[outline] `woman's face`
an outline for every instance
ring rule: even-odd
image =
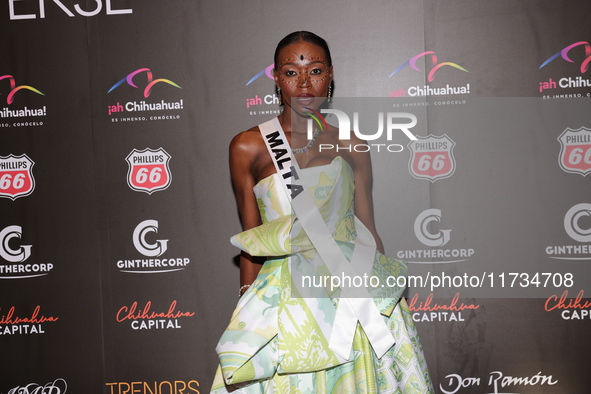
[[[304,107],[311,106],[317,107],[315,97],[328,97],[328,89],[332,81],[332,67],[326,63],[326,54],[322,48],[314,44],[302,41],[288,45],[279,52],[278,61],[275,72],[275,81],[277,86],[281,89],[283,101],[290,106]],[[293,101],[292,98],[298,98]]]

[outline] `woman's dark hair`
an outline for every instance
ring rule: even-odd
[[[316,45],[322,48],[325,52],[327,65],[330,66],[332,65],[332,61],[328,45],[324,39],[313,33],[308,31],[295,31],[297,32],[290,33],[279,42],[276,48],[274,56],[274,68],[277,70],[279,58],[278,60],[279,53],[282,49],[291,44],[303,41]]]

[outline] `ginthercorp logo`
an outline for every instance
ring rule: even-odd
[[[390,92],[390,97],[419,97],[439,95],[457,95],[470,93],[470,83],[463,86],[451,86],[448,84],[444,87],[432,87],[428,85],[422,86],[412,86],[405,89],[400,87],[396,90]],[[417,65],[418,60],[427,56],[431,61],[431,68],[427,75],[427,79],[429,83],[435,81],[435,75],[441,68],[448,67],[465,72],[469,72],[464,67],[452,62],[443,62],[439,63],[437,56],[434,51],[426,51],[416,55],[401,65],[390,74],[389,78],[391,78],[408,66],[417,72],[424,73],[425,71],[420,69]]]
[[[563,260],[591,260],[591,203],[580,203],[571,207],[566,213],[564,217],[563,223],[565,231],[569,237],[581,244],[573,245],[546,246],[546,252],[549,258]]]
[[[277,114],[281,112],[279,108],[277,107],[279,103],[279,97],[275,94],[271,94],[261,95],[255,94],[255,96],[248,97],[245,99],[246,103],[246,108],[250,110],[250,115],[267,114]],[[250,85],[264,75],[270,79],[274,79],[273,72],[274,64],[271,64],[252,77],[246,84],[245,87]],[[259,106],[268,106],[270,105],[274,106],[274,109],[260,110],[262,109],[254,110],[257,108],[262,108]]]
[[[542,69],[560,57],[564,61],[571,63],[576,64],[575,60],[572,60],[571,56],[575,57],[573,50],[575,48],[583,49],[582,56],[583,60],[581,60],[578,70],[582,74],[587,72],[591,63],[591,45],[586,41],[580,41],[569,45],[562,49],[542,63],[538,69]],[[591,87],[591,79],[586,79],[579,75],[575,77],[571,76],[559,77],[555,80],[552,78],[546,81],[539,82],[539,92],[545,92],[546,90],[563,89],[582,88]],[[557,94],[544,96],[544,98],[584,97],[582,93],[576,94]],[[590,97],[591,93],[587,93],[585,96]],[[581,58],[580,53],[577,57]]]
[[[138,252],[146,258],[136,259],[124,259],[117,261],[117,266],[121,272],[132,273],[163,273],[183,270],[190,262],[190,258],[184,257],[159,258],[168,251],[168,239],[156,239],[159,232],[159,224],[157,220],[149,219],[141,222],[134,229],[132,238],[133,244]]]
[[[157,257],[162,255],[167,249],[168,240],[156,240],[156,243],[151,244],[146,241],[146,234],[151,232],[158,233],[158,222],[154,220],[145,220],[136,227],[133,234],[133,241],[134,245],[138,251],[145,256],[150,257]]]
[[[47,115],[47,110],[45,106],[38,108],[30,108],[26,107],[20,108],[12,108],[4,107],[0,109],[0,128],[31,126],[40,126],[44,123],[36,120]],[[14,101],[15,96],[17,92],[32,92],[38,95],[44,96],[44,93],[33,87],[28,85],[17,85],[15,78],[11,75],[2,75],[0,78],[0,86],[4,86],[8,81],[8,92],[6,96],[6,104],[10,106]],[[17,122],[16,119],[9,120],[12,118],[28,118],[30,117],[35,117],[35,121],[32,121],[20,119]],[[6,90],[0,87],[0,91],[4,91]]]
[[[111,122],[124,122],[154,120],[175,120],[180,119],[180,115],[167,113],[163,111],[176,111],[184,109],[184,102],[182,98],[177,101],[166,101],[162,99],[156,102],[143,100],[141,101],[130,101],[124,104],[118,102],[108,106],[108,114],[111,118]],[[142,91],[143,98],[147,99],[152,95],[155,85],[160,84],[171,86],[178,89],[183,89],[177,83],[165,78],[154,78],[152,71],[148,68],[139,68],[117,82],[106,92],[109,94],[122,86],[128,86]],[[136,83],[139,78],[138,75],[145,75],[145,85],[142,90]],[[119,117],[113,115],[123,115],[131,113],[143,116],[125,117]]]
[[[433,182],[439,179],[443,179],[451,177],[455,171],[456,165],[453,150],[455,142],[445,134],[441,136],[429,135],[425,137],[417,136],[417,139],[409,143],[408,147],[411,152],[409,167],[410,174],[417,179],[426,179]]]
[[[73,8],[74,12],[63,4],[60,0],[40,0],[37,2],[29,2],[38,5],[38,13],[24,13],[18,9],[18,4],[15,8],[15,3],[20,0],[8,0],[9,12],[10,20],[42,19],[46,17],[45,15],[46,3],[54,3],[53,6],[58,8],[69,17],[75,17],[75,13],[81,16],[90,17],[97,15],[103,10],[103,0],[94,0],[94,10],[91,5],[88,9],[83,9],[79,4],[75,4]],[[132,9],[115,8],[113,5],[113,0],[104,0],[105,6],[105,15],[112,15],[129,14],[134,13]],[[27,7],[28,12],[31,12],[31,8]]]
[[[558,162],[563,171],[571,173],[575,173],[584,176],[591,173],[591,129],[582,127],[575,130],[568,128],[558,137],[561,147]]]
[[[147,148],[142,151],[135,149],[126,157],[129,167],[128,169],[127,182],[130,188],[135,191],[150,193],[167,189],[171,183],[172,175],[169,166],[169,162],[171,157],[162,147],[155,150]]]
[[[418,240],[427,246],[436,247],[441,247],[449,242],[451,229],[439,230],[435,233],[430,233],[430,225],[434,222],[440,223],[441,219],[441,210],[437,209],[427,209],[418,215],[414,224],[414,232]]]
[[[9,390],[7,394],[62,394],[66,393],[67,388],[67,384],[66,380],[62,378],[59,378],[55,380],[44,385],[42,385],[35,383],[30,383],[23,386],[17,386]]]
[[[12,200],[32,194],[35,187],[35,181],[32,172],[32,168],[35,163],[25,154],[17,156],[11,154],[5,157],[0,156],[0,197],[7,198]]]
[[[53,269],[53,263],[25,263],[31,256],[32,245],[21,244],[19,241],[23,236],[23,230],[21,226],[15,225],[10,225],[0,230],[0,257],[9,264],[0,264],[0,279],[19,279],[36,277],[46,275]]]
[[[414,223],[414,232],[417,239],[430,249],[401,250],[397,252],[397,258],[406,260],[410,263],[422,263],[426,264],[441,263],[453,263],[467,261],[474,253],[474,249],[468,248],[442,248],[451,241],[451,229],[442,229],[443,217],[441,209],[430,208],[418,214]]]
[[[0,256],[7,261],[13,263],[18,263],[23,262],[29,258],[31,254],[32,245],[22,245],[17,249],[12,249],[9,244],[12,238],[16,238],[21,239],[22,235],[22,228],[16,225],[12,225],[3,229],[0,233],[0,239],[1,243],[0,250]]]
[[[574,240],[583,243],[591,243],[591,204],[586,203],[582,203],[576,205],[569,209],[564,218],[564,226],[566,233]],[[589,227],[584,229],[580,226],[579,222],[584,218],[586,218]]]

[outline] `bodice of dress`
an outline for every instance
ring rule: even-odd
[[[386,283],[387,277],[406,275],[406,264],[375,252],[375,242],[371,233],[354,214],[354,178],[352,169],[342,157],[336,157],[330,164],[301,170],[299,175],[306,181],[307,188],[313,199],[330,233],[349,263],[360,237],[373,243],[375,256],[374,262],[367,258],[351,267],[342,268],[351,273],[351,277],[368,275],[380,278],[380,283]],[[315,248],[298,219],[292,212],[290,201],[278,175],[273,175],[260,181],[254,188],[263,224],[240,233],[231,238],[231,243],[252,256],[263,256],[271,258],[286,256],[292,256],[290,263],[291,274],[297,283],[303,277],[341,275],[341,269],[332,272]],[[399,286],[379,286],[367,286],[368,296],[374,298],[382,313],[389,313],[393,305],[392,300],[397,300],[404,288]],[[339,293],[322,285],[322,288],[310,287],[302,290],[301,297],[338,297]]]
[[[301,172],[318,207],[322,205],[325,199],[330,195],[337,176],[348,178],[346,182],[352,185],[353,181],[353,175],[347,162],[340,157],[336,157],[330,164],[320,166],[305,168]],[[292,214],[289,198],[282,187],[279,175],[276,173],[263,179],[253,188],[263,223],[277,219],[283,216],[288,216]]]
[[[293,251],[304,251],[313,247],[304,232],[298,230],[294,233],[294,229],[299,229],[295,221],[290,202],[278,174],[274,174],[258,182],[253,189],[255,194],[263,224],[234,236],[231,241],[234,245],[252,255],[265,256],[279,256],[289,254]],[[336,157],[330,164],[307,168],[300,171],[300,175],[305,181],[316,205],[334,238],[340,241],[349,242],[355,239],[356,233],[354,221],[354,178],[352,169],[342,157]]]

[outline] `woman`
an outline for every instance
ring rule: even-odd
[[[344,147],[362,142],[358,140],[339,141],[337,130],[318,117],[318,105],[331,95],[333,71],[329,48],[323,39],[310,32],[294,32],[279,42],[275,54],[275,83],[282,102],[287,108],[274,120],[237,135],[230,144],[230,169],[244,232],[232,238],[232,243],[242,249],[240,260],[241,298],[230,322],[217,347],[221,362],[211,392],[272,393],[429,393],[433,392],[420,344],[405,301],[400,296],[402,288],[385,295],[383,288],[362,289],[357,293],[325,283],[305,286],[303,278],[324,273],[337,275],[341,269],[355,275],[363,265],[373,275],[404,275],[406,270],[405,264],[383,256],[383,246],[375,228],[371,190],[372,172],[369,154],[341,149],[319,150],[321,143]],[[317,122],[312,138],[308,140],[306,132],[311,117]],[[291,157],[285,154],[289,148],[284,138],[291,144]]]

